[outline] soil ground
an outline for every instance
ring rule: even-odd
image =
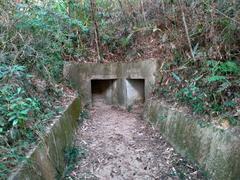
[[[174,150],[161,135],[161,134],[141,118],[142,106],[134,107],[131,112],[112,106],[103,104],[102,102],[97,102],[94,107],[90,110],[91,118],[85,121],[82,126],[78,129],[75,144],[78,147],[84,148],[87,153],[85,157],[78,161],[74,169],[70,175],[71,179],[84,179],[117,180],[132,180],[173,179],[203,179],[201,172],[199,172],[195,166],[189,163],[183,158],[174,152]]]

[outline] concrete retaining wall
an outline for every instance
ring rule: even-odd
[[[155,100],[147,100],[144,111],[144,119],[152,123],[159,128],[160,131],[178,152],[184,156],[186,156],[192,160],[199,163],[210,175],[212,179],[221,180],[236,180],[240,179],[240,133],[233,129],[229,130],[220,129],[214,126],[202,121],[187,115],[184,113],[165,105],[159,101]]]
[[[77,119],[78,121],[80,115],[81,107],[80,99],[77,97],[65,111],[61,117],[55,120],[52,127],[47,134],[42,140],[28,155],[28,161],[22,165],[10,176],[9,180],[52,180],[57,179],[57,176],[61,176],[63,172],[65,167],[64,156],[64,150],[72,145],[72,141],[75,130],[78,124]]]
[[[155,79],[156,72],[158,68],[158,60],[148,60],[146,61],[142,61],[131,63],[116,63],[102,64],[90,63],[82,64],[71,62],[66,63],[64,67],[64,75],[66,79],[70,81],[74,88],[78,90],[82,97],[83,104],[92,104],[91,84],[91,80],[110,79],[114,79],[116,80],[113,92],[114,95],[112,99],[112,104],[117,104],[125,106],[129,105],[128,101],[127,91],[130,91],[132,89],[127,89],[127,83],[128,79],[142,79],[145,81],[144,94],[145,98],[150,97]]]

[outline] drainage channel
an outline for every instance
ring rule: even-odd
[[[203,174],[193,165],[177,154],[171,146],[165,140],[162,136],[141,118],[142,109],[142,105],[134,105],[131,110],[127,111],[111,105],[104,104],[104,101],[95,101],[94,106],[90,109],[91,118],[85,121],[82,126],[78,128],[75,140],[75,146],[85,151],[85,155],[79,158],[68,178],[81,179],[103,179],[101,180],[114,179],[118,180],[125,179],[149,179],[179,179],[183,178],[188,179],[204,179]]]

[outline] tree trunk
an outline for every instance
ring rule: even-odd
[[[191,41],[189,34],[188,26],[187,25],[184,11],[182,1],[180,0],[178,0],[180,7],[182,15],[182,19],[186,35],[189,47],[191,54],[192,57],[194,61],[196,61],[195,54],[194,54],[192,46]]]
[[[99,35],[98,24],[95,16],[96,14],[97,9],[96,6],[96,2],[95,0],[91,0],[91,8],[92,20],[94,24],[94,36],[96,47],[96,49],[98,57],[97,62],[101,62],[100,49],[100,40]]]

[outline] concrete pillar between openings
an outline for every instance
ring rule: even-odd
[[[145,84],[144,79],[127,79],[125,80],[126,92],[126,104],[127,106],[131,106],[137,103],[144,103],[145,97],[145,93],[144,88],[145,90]]]

